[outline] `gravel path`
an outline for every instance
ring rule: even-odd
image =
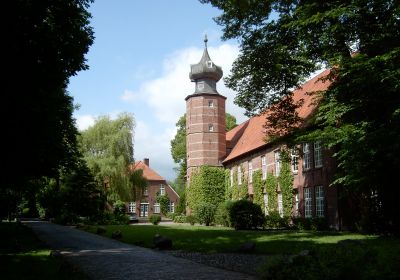
[[[175,257],[171,255],[144,248],[126,244],[100,236],[75,229],[46,222],[23,222],[28,226],[33,229],[39,238],[44,241],[53,249],[60,250],[62,255],[71,263],[78,267],[92,279],[185,279],[230,279],[234,280],[239,279],[255,279],[254,277],[247,274],[240,273],[213,267],[191,261],[187,259]]]

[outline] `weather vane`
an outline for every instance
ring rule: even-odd
[[[207,48],[207,44],[208,40],[207,38],[207,34],[206,33],[204,38],[205,48]]]

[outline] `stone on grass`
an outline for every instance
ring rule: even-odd
[[[98,227],[97,228],[96,233],[98,234],[102,234],[106,233],[106,228],[100,226]]]
[[[171,250],[172,248],[172,240],[165,236],[164,236],[157,234],[154,237],[153,241],[154,243],[154,247],[160,250]]]
[[[239,246],[238,251],[241,253],[251,253],[255,252],[256,245],[255,242],[253,242],[249,241],[244,243]]]
[[[114,239],[121,239],[122,237],[122,232],[118,230],[113,232],[112,233],[111,237]]]

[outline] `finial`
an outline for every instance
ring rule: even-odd
[[[207,34],[206,33],[204,38],[205,48],[207,48],[207,44],[208,40],[207,38]]]

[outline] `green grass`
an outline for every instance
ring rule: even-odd
[[[173,240],[173,250],[179,250],[199,252],[235,252],[240,244],[249,241],[254,241],[256,244],[256,253],[263,254],[290,254],[297,253],[303,250],[310,250],[315,248],[332,247],[336,247],[338,241],[346,239],[361,239],[367,245],[389,253],[400,252],[400,239],[385,239],[374,236],[364,235],[352,233],[300,231],[236,231],[229,228],[196,226],[176,225],[111,225],[105,226],[106,230],[105,236],[110,237],[113,231],[119,230],[123,233],[121,241],[131,244],[151,248],[153,245],[153,238],[155,234],[165,235]],[[97,228],[96,226],[88,226],[83,229],[95,233]]]
[[[50,256],[50,250],[41,243],[30,229],[25,226],[14,223],[2,222],[0,225],[0,263],[1,279],[57,279],[61,280],[74,279],[88,279],[85,275],[75,270],[66,263],[59,259],[54,258]]]

